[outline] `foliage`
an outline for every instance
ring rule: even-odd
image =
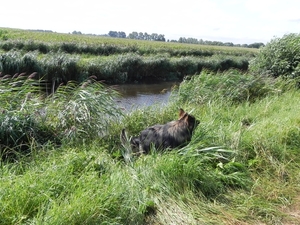
[[[84,57],[80,55],[61,53],[50,53],[46,55],[40,56],[35,52],[30,52],[23,54],[17,51],[11,51],[0,55],[0,68],[3,75],[19,73],[25,72],[29,73],[38,72],[39,76],[44,78],[49,84],[57,86],[61,83],[66,83],[73,80],[81,82],[91,76],[97,76],[98,80],[104,80],[108,83],[120,83],[138,81],[150,77],[161,80],[170,79],[182,79],[185,75],[199,73],[203,69],[209,69],[213,71],[223,71],[232,68],[236,68],[242,70],[247,70],[248,66],[248,61],[245,57],[229,56],[226,57],[218,55],[207,58],[201,58],[193,56],[177,57],[171,57],[167,54],[162,54],[147,56],[143,56],[133,53],[113,55],[105,57],[101,56],[91,57]]]
[[[6,51],[14,50],[31,51],[37,50],[45,54],[51,52],[63,52],[71,54],[81,54],[104,55],[106,56],[115,54],[138,53],[142,55],[160,54],[167,53],[173,56],[211,56],[215,54],[241,56],[246,55],[253,57],[258,50],[238,47],[215,46],[174,43],[169,43],[163,42],[134,40],[121,38],[113,38],[101,36],[79,35],[64,34],[49,32],[38,32],[22,30],[1,28],[0,30],[6,34],[6,40],[0,43],[0,48]]]
[[[256,223],[260,222],[271,223],[287,221],[280,209],[291,204],[292,195],[299,191],[298,161],[299,131],[298,105],[299,92],[283,80],[275,82],[233,70],[225,73],[210,74],[206,71],[181,84],[178,91],[171,94],[175,97],[165,108],[150,107],[145,110],[137,110],[123,117],[116,114],[118,110],[110,100],[111,93],[91,78],[79,86],[72,81],[65,86],[60,86],[54,94],[44,98],[42,105],[36,98],[30,98],[20,111],[21,104],[16,104],[0,117],[13,114],[12,109],[20,116],[18,121],[11,119],[16,129],[29,127],[40,134],[38,127],[45,128],[53,127],[57,134],[63,134],[61,148],[49,143],[42,146],[31,144],[29,150],[36,153],[19,159],[17,163],[0,161],[1,186],[0,219],[1,224],[28,223],[65,224],[95,224],[99,223],[140,224],[147,223],[154,224],[175,223],[204,224]],[[155,123],[164,123],[175,118],[178,105],[193,113],[201,122],[195,131],[191,142],[183,148],[168,152],[160,153],[153,150],[151,154],[137,158],[132,156],[131,160],[125,161],[117,152],[122,150],[119,140],[119,132],[125,126],[131,134],[136,134],[142,129]],[[253,83],[271,87],[263,88],[265,92],[256,97],[250,102],[241,94],[242,101],[235,101],[235,97],[226,96],[222,98],[220,93],[236,88],[236,82],[248,87]],[[23,111],[32,112],[40,107],[44,108],[43,115],[31,113],[26,117]],[[199,92],[205,100],[200,103],[193,100]],[[20,103],[29,89],[23,93],[18,91]],[[106,136],[102,133],[96,134],[105,125]],[[103,96],[102,102],[96,93],[99,89]],[[14,82],[12,78],[5,81],[8,86]],[[281,91],[273,92],[274,85]],[[234,81],[226,82],[231,77]],[[72,126],[76,127],[71,133]],[[105,105],[105,101],[112,104]]]
[[[65,84],[69,81],[76,80],[74,81],[82,82],[81,77],[79,77],[77,64],[78,58],[68,54],[48,54],[47,57],[42,58],[40,61],[36,62],[39,66],[41,69],[41,73],[45,75],[45,79],[49,82],[53,84],[54,82],[57,84],[63,83]]]
[[[233,62],[220,56],[206,59],[189,56],[170,59],[165,54],[143,57],[137,53],[131,54],[92,58],[87,57],[76,62],[77,68],[84,68],[83,59],[91,63],[96,73],[99,64],[107,66],[106,71],[124,71],[123,75],[140,76],[134,71],[146,65],[152,70],[157,72],[175,66],[181,74],[202,68],[198,75],[188,76],[171,94],[171,101],[164,107],[154,106],[136,110],[126,115],[122,115],[114,100],[116,93],[91,77],[83,82],[69,82],[65,85],[58,86],[55,92],[44,93],[46,82],[41,78],[32,79],[33,75],[19,74],[15,76],[0,76],[0,136],[2,160],[0,158],[0,224],[206,224],[296,224],[298,219],[292,209],[299,209],[299,158],[300,134],[299,105],[300,91],[294,86],[298,80],[268,77],[264,75],[232,69],[221,72],[223,68],[230,68]],[[154,148],[150,154],[137,157],[129,155],[128,161],[122,157],[126,150],[120,144],[119,136],[121,129],[125,127],[130,134],[136,135],[143,129],[156,123],[162,124],[175,119],[179,106],[192,114],[201,121],[193,134],[191,142],[185,147],[164,152],[157,152]],[[205,70],[201,66],[203,62],[217,68],[218,72]],[[44,57],[31,52],[27,57],[39,61]],[[4,54],[11,60],[14,51]],[[57,65],[53,55],[64,53],[53,53],[52,64]],[[23,59],[21,53],[15,59]],[[58,58],[66,61],[66,66],[69,58]],[[16,149],[26,146],[26,150]],[[8,37],[15,34],[7,33]]]
[[[282,76],[286,77],[293,78],[299,77],[300,73],[300,34],[288,34],[280,38],[275,38],[270,41],[266,46],[260,49],[259,53],[256,57],[251,64],[251,70],[257,73],[262,73],[271,75],[275,77]]]
[[[1,111],[0,118],[1,127],[0,132],[1,155],[11,151],[25,153],[30,152],[31,146],[36,144],[43,145],[52,142],[53,144],[86,142],[103,138],[107,133],[111,121],[121,118],[121,114],[114,102],[116,95],[114,91],[105,87],[100,83],[96,82],[91,78],[80,84],[74,82],[70,82],[66,85],[59,86],[55,93],[45,96],[45,82],[42,80],[36,80],[26,76],[20,76],[16,78],[2,78],[0,81],[1,99],[0,108]]]
[[[236,68],[242,70],[247,70],[249,60],[255,55],[255,51],[249,49],[217,46],[202,46],[174,43],[161,43],[149,41],[141,41],[120,39],[82,35],[60,34],[49,32],[38,32],[9,29],[0,29],[7,33],[7,39],[0,42],[0,47],[3,51],[0,55],[0,71],[2,75],[20,73],[29,73],[38,72],[39,77],[46,80],[52,88],[52,92],[61,82],[66,83],[72,80],[81,82],[91,76],[95,75],[100,80],[104,80],[108,83],[115,83],[134,82],[150,78],[163,80],[170,79],[182,79],[185,75],[199,73],[203,69],[208,69],[214,71],[223,71],[232,68]]]
[[[127,37],[127,38],[134,39],[142,40],[157,41],[165,42],[165,38],[163,34],[159,34],[155,33],[149,34],[145,32],[146,33],[138,32],[134,32],[130,33]]]
[[[65,86],[63,85],[59,86],[55,93],[54,93],[46,99],[47,106],[45,110],[49,118],[49,123],[62,133],[67,142],[71,141],[77,143],[77,142],[84,143],[102,138],[108,134],[108,129],[111,123],[120,119],[122,115],[114,100],[117,95],[118,94],[114,91],[105,87],[91,78],[79,85],[74,82],[70,82]]]
[[[205,70],[198,75],[188,77],[183,81],[178,90],[178,94],[175,95],[179,102],[188,102],[192,104],[204,104],[212,100],[212,98],[221,102],[225,101],[231,103],[253,102],[270,94],[278,92],[277,88],[274,82],[270,79],[260,76],[255,76],[251,74],[237,70],[232,69],[222,73],[216,73]]]
[[[7,40],[8,36],[7,35],[8,31],[6,30],[2,30],[1,28],[0,33],[0,39],[3,40]]]
[[[0,133],[0,153],[2,159],[11,160],[18,156],[29,154],[32,147],[38,143],[43,145],[49,143],[56,144],[60,144],[60,141],[56,134],[56,132],[53,127],[47,126],[34,118],[37,116],[35,114],[31,115],[23,112],[9,111],[3,111],[0,115],[1,126]]]
[[[125,38],[126,38],[126,33],[124,32],[111,31],[110,30],[108,34],[110,37]]]
[[[56,145],[60,143],[57,133],[52,126],[48,126],[40,120],[40,110],[44,107],[44,103],[40,99],[42,91],[42,85],[41,81],[32,79],[25,76],[21,76],[13,78],[2,78],[0,81],[0,108],[1,112],[0,117],[1,128],[0,129],[0,152],[3,158],[15,157],[18,152],[23,152],[23,154],[29,153],[32,145],[39,144],[47,144],[49,141]]]

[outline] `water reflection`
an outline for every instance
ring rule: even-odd
[[[178,82],[159,82],[161,83],[141,84],[124,84],[115,86],[115,89],[122,95],[117,101],[118,104],[127,111],[130,111],[139,108],[156,104],[164,105],[168,102],[172,87],[178,84]]]

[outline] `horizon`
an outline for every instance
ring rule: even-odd
[[[140,1],[134,0],[129,0],[125,2],[120,0],[115,0],[100,2],[95,2],[91,0],[87,0],[83,2],[79,0],[69,0],[61,1],[55,0],[44,2],[33,0],[24,1],[20,0],[4,1],[1,5],[4,9],[1,13],[2,18],[8,18],[0,22],[0,27],[4,27],[31,30],[49,30],[59,33],[71,33],[78,30],[84,34],[95,34],[99,35],[108,33],[110,31],[123,31],[127,35],[133,31],[152,34],[152,33],[163,34],[166,40],[177,40],[181,37],[224,42],[231,42],[235,44],[267,43],[275,37],[281,37],[286,34],[299,32],[300,16],[297,9],[300,7],[300,2],[293,0],[275,0],[271,3],[258,0],[229,0],[225,2],[220,0],[205,0],[201,1],[193,0],[186,0],[183,4],[180,0],[175,0],[171,2],[163,1],[151,1],[146,4]]]

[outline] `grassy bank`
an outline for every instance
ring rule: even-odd
[[[19,121],[28,121],[28,115],[33,115],[30,119],[34,121],[32,129],[43,127],[52,130],[59,142],[34,138],[24,139],[20,145],[27,146],[26,151],[19,149],[13,144],[7,148],[1,144],[1,150],[16,152],[0,161],[0,224],[248,224],[292,224],[297,222],[291,207],[299,207],[297,202],[299,190],[299,157],[300,137],[299,126],[300,122],[298,114],[300,107],[299,101],[300,93],[293,81],[256,76],[236,70],[230,70],[222,73],[204,71],[188,80],[184,80],[173,92],[169,104],[164,108],[152,106],[144,110],[137,110],[127,115],[123,115],[118,108],[113,108],[112,90],[108,90],[91,80],[78,86],[72,83],[67,86],[60,86],[61,90],[48,97],[41,97],[37,91],[30,99],[22,87],[14,90],[17,97],[9,102],[17,102],[11,109],[1,101],[2,116]],[[138,158],[129,157],[130,160],[123,160],[124,150],[120,144],[119,135],[122,128],[126,127],[129,133],[136,134],[142,129],[153,124],[166,122],[176,118],[179,106],[192,113],[200,122],[189,145],[181,149],[163,153],[154,152]],[[47,107],[46,116],[36,116],[39,111]],[[110,105],[110,109],[106,111],[101,109],[102,105]],[[1,133],[11,136],[5,129],[1,125]],[[9,119],[2,119],[2,124]]]
[[[223,71],[229,68],[236,68],[244,71],[248,69],[249,62],[256,54],[258,50],[246,48],[206,46],[186,44],[134,40],[82,35],[62,34],[56,33],[27,31],[23,30],[0,28],[0,70],[3,76],[8,74],[12,75],[26,72],[28,74],[34,72],[38,72],[39,77],[57,85],[62,82],[66,83],[71,80],[80,82],[93,75],[100,80],[104,80],[109,83],[137,82],[146,78],[151,78],[160,80],[173,79],[181,79],[188,74],[195,74],[199,73],[204,69],[208,69],[214,71]]]

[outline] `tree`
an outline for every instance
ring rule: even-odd
[[[122,31],[120,32],[121,31],[116,32],[118,31],[109,31],[108,35],[111,37],[120,38],[126,38],[126,33]]]
[[[163,34],[152,33],[150,36],[149,34],[145,32],[146,33],[138,32],[140,33],[136,32],[134,32],[130,33],[127,37],[127,38],[132,39],[146,40],[157,41],[161,41],[165,42],[165,38]]]
[[[73,31],[72,34],[80,35],[83,34],[79,31]]]
[[[120,32],[118,32],[118,37],[121,38],[126,38],[126,33],[122,31]]]
[[[249,44],[248,47],[251,48],[258,48],[266,46],[263,44],[265,43],[252,43],[254,44]]]
[[[129,39],[138,39],[138,33],[134,31],[135,32],[130,33],[128,36]]]
[[[117,32],[115,31],[109,31],[108,35],[111,37],[117,37]]]

